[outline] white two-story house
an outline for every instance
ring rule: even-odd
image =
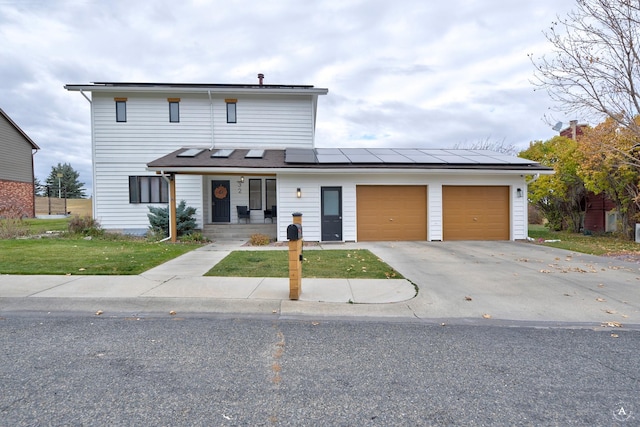
[[[94,194],[93,214],[105,229],[143,235],[149,227],[148,206],[174,205],[181,200],[197,209],[197,224],[215,240],[222,227],[240,227],[244,224],[275,224],[268,229],[279,240],[286,240],[286,229],[294,212],[302,213],[304,239],[311,241],[425,240],[511,240],[527,238],[527,178],[553,171],[532,161],[483,150],[421,149],[406,147],[372,148],[318,148],[315,144],[316,116],[319,96],[328,94],[328,89],[305,85],[265,85],[260,74],[258,84],[240,84],[93,83],[65,85],[66,90],[81,92],[91,103],[92,149]]]

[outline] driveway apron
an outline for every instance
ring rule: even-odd
[[[466,241],[462,242],[382,242],[362,244],[419,287],[419,295],[407,303],[418,318],[433,318],[507,319],[521,321],[589,322],[640,325],[640,264],[625,262],[606,257],[594,256],[548,247],[527,242],[509,242]]]

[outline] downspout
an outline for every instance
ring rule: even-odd
[[[97,213],[96,206],[97,202],[96,181],[95,152],[95,140],[94,117],[93,104],[91,99],[86,95],[81,88],[80,93],[89,103],[91,111],[90,113],[91,119],[91,140],[92,162],[92,193],[91,197],[92,201],[92,214],[93,218],[97,218]]]
[[[84,93],[82,89],[81,88],[80,92],[83,97],[85,97],[90,104],[92,104],[92,102]]]
[[[160,242],[164,242],[170,239],[172,239],[172,235],[171,231],[172,231],[171,223],[172,219],[172,214],[171,216],[172,210],[170,206],[168,211],[169,215],[169,233],[168,237],[165,238],[160,240]],[[162,177],[167,183],[170,188],[171,185],[171,179],[166,175],[164,171],[160,171],[160,174]],[[172,201],[170,196],[169,204],[171,205],[171,203],[176,201]]]
[[[215,142],[214,141],[214,123],[213,116],[214,118],[213,111],[213,105],[211,95],[211,90],[208,90],[208,94],[210,103],[210,114],[211,134],[211,142],[210,151],[214,149]]]
[[[526,189],[525,197],[528,199],[527,195],[528,193],[528,186],[533,183],[539,179],[540,175],[539,173],[536,173],[529,181],[525,180],[526,188]],[[530,238],[527,231],[527,240],[529,241],[533,241],[534,239]],[[525,208],[525,211],[527,214],[526,216],[528,220],[528,211],[527,212]],[[527,203],[528,205],[528,200]]]
[[[35,176],[34,157],[38,151],[37,149],[32,149],[32,161],[31,165],[32,175],[33,193],[32,195],[33,209],[31,213],[33,218],[37,217],[36,216],[36,195],[35,180]]]
[[[538,173],[534,175],[530,181],[527,181],[525,180],[526,185],[528,186],[533,183],[539,179],[540,175],[539,173]]]

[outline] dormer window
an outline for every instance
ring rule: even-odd
[[[225,99],[227,116],[227,123],[237,123],[236,107],[237,103],[237,99]]]

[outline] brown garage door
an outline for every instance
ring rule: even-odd
[[[358,241],[389,241],[402,240],[406,241],[427,239],[427,193],[426,186],[356,186],[357,232]]]
[[[509,240],[510,236],[509,203],[509,187],[505,186],[443,186],[443,240],[447,241],[456,240]]]

